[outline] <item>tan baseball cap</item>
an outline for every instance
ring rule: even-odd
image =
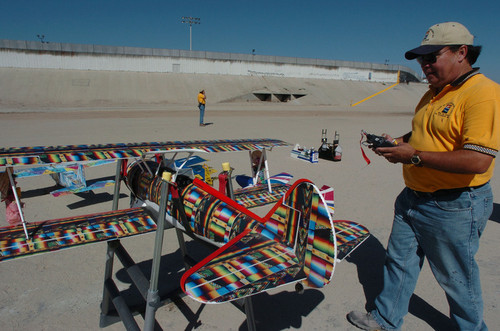
[[[423,55],[433,53],[448,45],[473,45],[474,37],[465,26],[457,22],[446,22],[442,23],[439,23],[432,26],[428,29],[419,47],[413,49],[405,53],[405,59],[411,60]]]

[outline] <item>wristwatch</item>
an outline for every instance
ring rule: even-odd
[[[419,155],[421,153],[420,151],[416,151],[416,153],[412,156],[410,160],[413,165],[420,167],[422,166],[422,161]]]

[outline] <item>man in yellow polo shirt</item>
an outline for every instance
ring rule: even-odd
[[[408,60],[417,59],[430,85],[428,92],[424,95],[416,108],[411,132],[394,140],[386,134],[386,139],[396,142],[396,147],[376,148],[375,152],[393,163],[402,163],[405,188],[396,199],[395,214],[384,267],[384,288],[375,300],[375,309],[369,313],[352,312],[347,315],[349,321],[358,327],[367,330],[395,330],[401,327],[425,257],[436,279],[445,292],[450,308],[450,318],[454,328],[461,330],[487,330],[483,317],[483,305],[478,266],[475,260],[475,255],[479,247],[479,239],[493,210],[493,198],[489,181],[493,174],[495,158],[500,147],[500,86],[472,68],[481,50],[481,46],[473,46],[473,36],[462,24],[455,22],[447,22],[434,25],[428,30],[420,46],[407,52],[405,56]]]
[[[200,111],[199,124],[201,126],[205,126],[204,119],[205,108],[206,102],[206,95],[204,90],[201,90],[198,95],[197,100],[198,98],[198,107]]]

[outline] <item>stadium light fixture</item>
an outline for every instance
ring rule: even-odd
[[[182,19],[182,23],[184,23],[189,24],[190,30],[190,52],[192,49],[192,25],[195,24],[201,24],[201,19],[196,17],[187,17],[183,16]]]
[[[37,34],[37,38],[39,38],[42,44],[43,43],[49,43],[46,41],[44,41],[45,35],[41,35]]]

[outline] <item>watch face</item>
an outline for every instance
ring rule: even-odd
[[[421,161],[419,156],[417,155],[413,155],[411,158],[411,163],[416,165],[420,164]]]

